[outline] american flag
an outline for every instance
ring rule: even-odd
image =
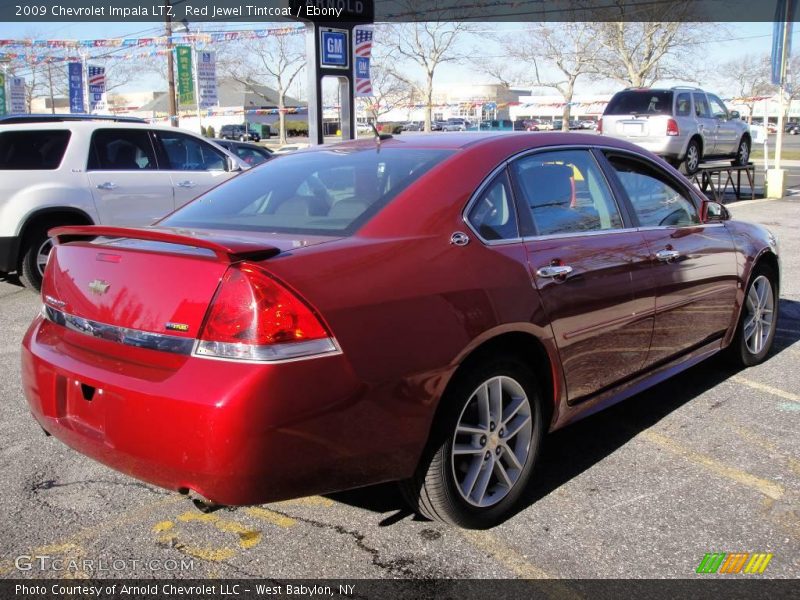
[[[372,44],[373,33],[372,29],[361,28],[357,28],[355,34],[355,51],[354,49],[355,56],[364,57],[370,57]]]
[[[103,86],[105,82],[105,67],[88,66],[88,85],[93,86]]]

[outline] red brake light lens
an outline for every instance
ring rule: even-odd
[[[274,360],[330,351],[335,349],[329,332],[309,306],[292,292],[254,265],[243,263],[227,270],[209,309],[200,339],[197,354],[256,360]]]
[[[603,122],[602,117],[598,119],[598,120],[596,129],[598,134],[602,134],[603,132]]]
[[[679,130],[677,122],[673,119],[669,119],[667,122],[667,136],[679,136]]]

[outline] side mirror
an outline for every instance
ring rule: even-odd
[[[729,113],[729,118],[732,119],[740,119],[741,117],[739,111],[731,110]]]
[[[703,202],[703,222],[707,223],[722,222],[730,219],[730,214],[726,208],[726,207],[719,203],[714,201],[707,200]]]
[[[240,165],[231,157],[227,155],[226,160],[226,171],[231,172],[241,171],[242,169]]]

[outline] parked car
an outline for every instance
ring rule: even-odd
[[[431,123],[431,131],[443,131],[446,121],[438,120],[433,120]]]
[[[23,338],[22,386],[33,416],[45,431],[88,456],[149,483],[190,495],[202,509],[260,503],[396,480],[413,508],[428,518],[468,527],[489,528],[512,515],[535,471],[543,435],[633,395],[722,351],[744,367],[762,362],[770,350],[778,317],[779,253],[775,237],[762,227],[732,220],[723,206],[708,200],[670,165],[631,143],[589,134],[558,133],[454,135],[354,141],[283,156],[231,180],[148,228],[60,227],[52,232],[57,241],[45,274],[42,309]]]
[[[579,123],[580,129],[596,130],[597,126],[597,122],[593,120],[589,119],[585,119],[587,120],[581,120]]]
[[[800,132],[800,123],[796,122],[790,122],[785,125],[784,132],[791,135],[798,135]]]
[[[409,121],[404,127],[404,131],[415,131],[413,132],[423,131],[424,127],[424,123],[417,121]]]
[[[514,121],[513,126],[514,131],[538,131],[540,128],[540,122],[536,119],[527,119],[519,118]]]
[[[278,155],[287,154],[303,149],[310,147],[310,144],[306,143],[294,143],[292,144],[286,144],[281,146],[273,151],[273,155]]]
[[[513,131],[515,127],[515,123],[513,121],[506,119],[495,119],[491,120],[486,120],[482,121],[475,126],[469,126],[467,130],[492,131]]]
[[[273,152],[267,148],[251,143],[227,140],[215,139],[214,142],[233,153],[250,166],[255,166],[267,161],[272,157]]]
[[[246,168],[246,164],[222,148],[190,132],[170,127],[159,127],[132,121],[121,122],[108,119],[55,118],[51,115],[45,120],[28,119],[11,124],[0,123],[0,272],[17,272],[25,285],[38,290],[51,245],[46,232],[52,227],[65,224],[147,225]]]
[[[688,175],[697,171],[702,161],[714,158],[730,158],[733,165],[745,165],[749,163],[752,140],[749,128],[736,111],[729,111],[719,97],[698,88],[674,87],[669,89],[646,88],[626,89],[616,93],[609,102],[604,112],[599,130],[603,135],[629,140],[661,156],[676,166],[682,165]]]
[[[446,122],[443,124],[442,129],[444,131],[466,131],[469,126],[469,122],[462,118],[448,118]]]
[[[229,140],[250,141],[257,142],[261,141],[261,136],[254,128],[243,125],[223,125],[220,130],[219,134],[220,138]]]

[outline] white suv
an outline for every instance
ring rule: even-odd
[[[63,120],[56,117],[16,117],[14,125],[0,121],[0,272],[16,271],[26,286],[38,289],[51,245],[46,232],[53,227],[68,224],[110,224],[124,226],[147,226],[249,166],[220,147],[190,132],[174,128],[152,126],[142,122],[118,122],[112,119],[78,119],[65,115]]]
[[[704,159],[729,158],[734,166],[743,166],[749,163],[752,139],[749,127],[740,117],[738,111],[729,111],[718,96],[693,87],[678,86],[668,89],[646,88],[630,88],[617,92],[608,103],[597,130],[604,135],[624,139],[637,144],[671,162],[676,168],[683,164],[685,172],[690,175],[696,172]]]

